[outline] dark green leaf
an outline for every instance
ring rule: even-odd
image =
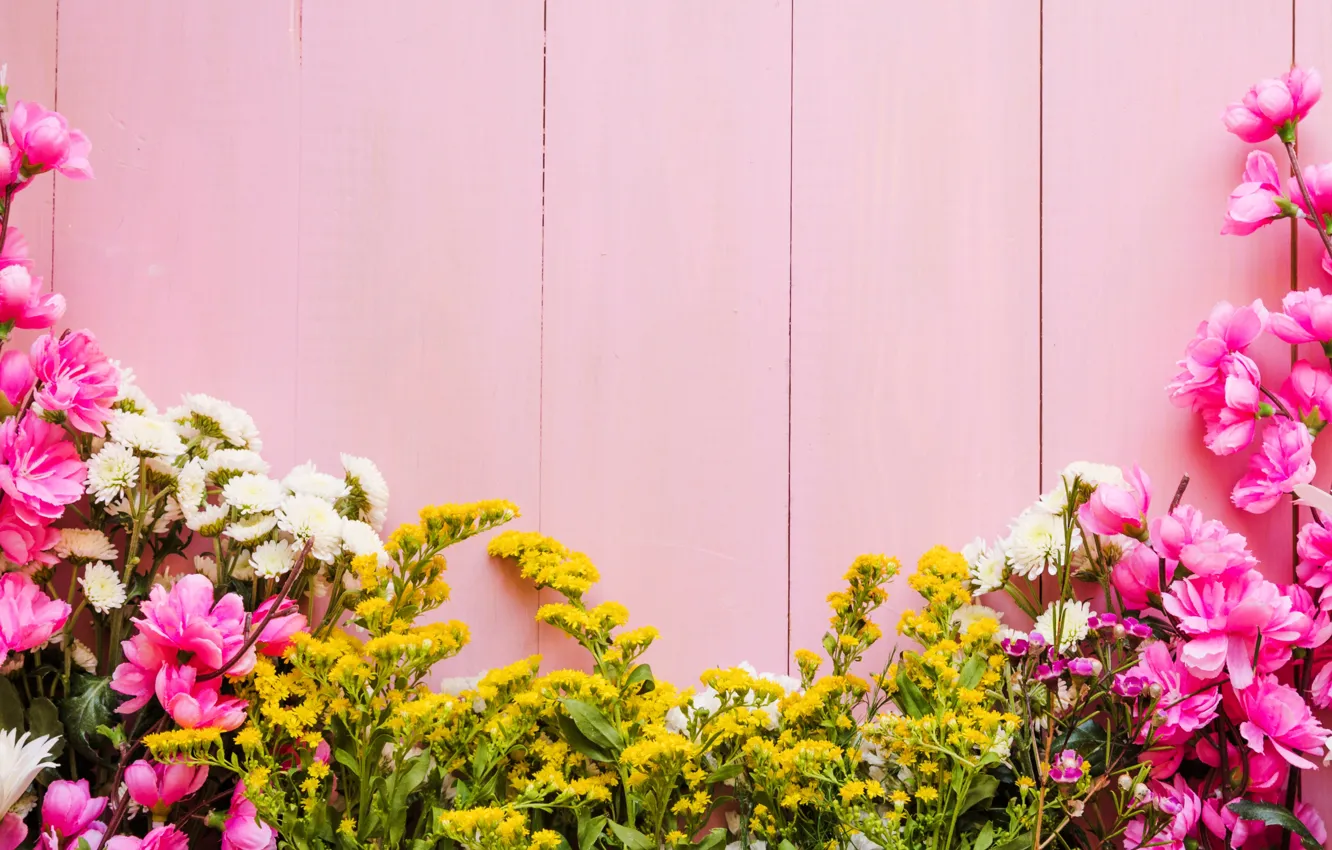
[[[714,829],[701,841],[695,846],[695,850],[714,850],[723,846],[727,842],[728,834],[726,829],[719,827]]]
[[[51,755],[56,756],[63,752],[65,744],[65,730],[59,716],[59,710],[52,701],[44,697],[39,697],[32,702],[28,710],[28,731],[35,737],[46,736],[57,739],[57,743],[51,748]]]
[[[1237,800],[1228,804],[1227,808],[1242,819],[1259,821],[1270,826],[1277,826],[1299,836],[1306,850],[1321,850],[1322,846],[1315,838],[1306,825],[1288,809],[1280,805],[1269,803]]]
[[[0,676],[0,729],[24,731],[24,711],[19,695],[12,682],[6,676]]]
[[[111,740],[100,729],[110,726],[114,719],[113,709],[119,697],[110,689],[110,679],[76,672],[72,677],[69,693],[62,702],[60,713],[70,743],[77,750],[91,757],[96,757],[95,749]]]
[[[588,739],[579,729],[576,723],[567,716],[560,714],[557,718],[557,722],[564,738],[571,748],[590,759],[601,762],[610,762],[614,760],[616,754],[598,746]]]
[[[389,795],[388,808],[391,819],[389,827],[389,846],[399,846],[405,831],[409,796],[425,779],[430,767],[431,760],[428,755],[422,754],[417,756],[406,763],[403,770],[394,774]]]
[[[978,805],[989,802],[994,796],[999,786],[999,780],[992,775],[982,774],[975,779],[962,802],[958,812],[965,812]]]
[[[654,843],[646,836],[632,827],[622,825],[613,821],[608,821],[607,824],[626,850],[656,850]]]
[[[1032,839],[1029,833],[1024,833],[996,848],[996,850],[1029,850],[1032,846]]]
[[[707,778],[706,783],[711,784],[719,783],[736,777],[742,772],[743,766],[741,762],[737,761],[733,761],[723,765],[711,773]]]
[[[985,656],[978,655],[972,657],[962,668],[959,679],[959,686],[965,688],[975,688],[979,683],[988,666]]]
[[[897,677],[898,692],[897,699],[898,706],[910,717],[918,719],[929,713],[929,704],[926,698],[917,685],[907,676],[906,671],[900,671]]]
[[[992,823],[986,822],[975,840],[972,850],[988,850],[994,842],[994,831]]]
[[[360,772],[360,764],[353,754],[344,749],[340,748],[334,751],[334,757],[337,762],[345,767],[355,776],[359,778]]]
[[[579,845],[579,850],[592,850],[603,833],[608,818],[602,816],[588,818],[583,810],[579,810],[579,820],[577,826],[577,834]]]
[[[618,752],[625,746],[622,737],[608,718],[598,708],[576,699],[564,699],[563,704],[565,709],[586,738],[601,748],[614,752]]]
[[[627,679],[626,688],[632,688],[635,684],[643,683],[642,692],[645,693],[652,691],[655,686],[655,680],[650,666],[646,664],[639,664],[632,669]]]

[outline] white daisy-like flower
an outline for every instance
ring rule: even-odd
[[[1003,553],[996,548],[989,548],[984,538],[977,538],[963,548],[962,554],[969,566],[974,593],[980,595],[1000,589],[1007,578],[1007,564]]]
[[[264,513],[274,511],[281,505],[287,494],[285,489],[281,483],[264,475],[252,473],[244,473],[228,481],[222,488],[222,496],[228,505],[238,510],[243,514]]]
[[[389,490],[386,480],[376,465],[368,458],[342,453],[341,458],[347,484],[354,492],[358,490],[365,498],[367,506],[362,512],[362,517],[376,532],[382,529],[386,519],[389,500]]]
[[[167,417],[178,424],[185,435],[191,438],[201,434],[208,443],[214,444],[220,441],[233,448],[262,451],[262,443],[258,430],[251,416],[244,410],[219,399],[203,394],[187,394],[182,397],[183,404],[167,411]]]
[[[118,557],[118,550],[101,530],[78,528],[60,528],[60,538],[54,548],[55,554],[62,559],[81,561],[112,561]]]
[[[174,458],[185,452],[185,445],[168,422],[160,418],[135,413],[115,412],[109,425],[110,436],[113,441],[127,445],[138,455]]]
[[[203,463],[207,474],[211,479],[224,472],[234,475],[246,473],[265,474],[269,471],[270,465],[261,455],[252,450],[224,448],[212,451]]]
[[[342,523],[342,546],[354,556],[373,555],[385,556],[382,540],[371,526],[364,521],[344,519]]]
[[[342,518],[329,502],[313,494],[299,493],[287,498],[278,511],[278,527],[303,543],[307,539],[313,540],[312,556],[321,561],[332,561],[340,549],[342,524]]]
[[[957,627],[960,634],[965,634],[972,625],[978,621],[986,618],[1001,622],[1002,614],[998,611],[987,606],[975,604],[967,604],[959,607],[952,616],[951,621]]]
[[[195,572],[205,576],[216,586],[218,578],[218,572],[217,563],[213,556],[208,554],[199,554],[194,557],[193,562]]]
[[[204,464],[196,458],[187,462],[177,475],[175,496],[182,509],[197,509],[206,497],[206,477]]]
[[[1081,461],[1077,461],[1068,465],[1061,471],[1059,481],[1050,492],[1041,497],[1039,504],[1052,514],[1061,514],[1067,506],[1068,489],[1073,486],[1074,480],[1079,480],[1093,489],[1102,484],[1109,484],[1127,489],[1129,485],[1121,468],[1113,465]]]
[[[249,543],[261,539],[270,533],[277,525],[277,518],[269,513],[252,516],[227,526],[223,533],[227,537],[241,543]]]
[[[254,573],[260,577],[270,579],[285,575],[293,568],[296,551],[288,541],[282,540],[271,540],[257,546],[251,553],[249,560]]]
[[[90,674],[95,674],[97,667],[97,659],[94,653],[87,645],[76,639],[71,649],[71,656],[74,663],[86,672]]]
[[[1065,652],[1071,649],[1088,635],[1090,618],[1093,613],[1087,601],[1056,601],[1050,603],[1044,612],[1037,618],[1032,631],[1041,634],[1049,644],[1054,645],[1056,625],[1059,629],[1059,640],[1056,649],[1060,652]]]
[[[184,515],[185,524],[192,530],[201,533],[205,536],[215,536],[221,532],[225,526],[225,521],[229,511],[226,505],[206,504],[201,509],[186,511]]]
[[[105,563],[95,562],[87,565],[84,569],[84,574],[78,581],[83,590],[84,596],[90,606],[99,613],[106,614],[118,609],[124,605],[127,597],[125,585],[121,581],[117,571]]]
[[[317,471],[313,462],[308,462],[292,469],[283,480],[284,485],[295,495],[315,496],[331,504],[349,493],[349,487],[344,480],[328,474]]]
[[[109,503],[120,497],[124,491],[132,488],[137,485],[139,473],[139,460],[128,446],[116,442],[107,443],[95,454],[90,457],[87,464],[88,473],[84,489],[99,503]]]
[[[1012,524],[1009,535],[999,545],[1016,573],[1033,580],[1047,570],[1052,576],[1066,557],[1064,523],[1063,519],[1039,506],[1032,506],[1022,513]],[[1072,549],[1076,551],[1082,544],[1080,533],[1075,526],[1071,535]]]
[[[0,770],[0,812],[8,812],[24,795],[42,769],[59,767],[52,757],[52,751],[60,738],[45,736],[33,739],[26,733],[19,737],[16,729],[0,731],[0,765],[4,765],[4,770]]]
[[[119,361],[113,359],[109,361],[118,371],[118,391],[114,403],[118,409],[131,409],[136,412],[152,415],[157,413],[156,407],[144,392],[137,384],[136,376],[133,369],[122,365]]]
[[[1012,735],[1005,728],[1001,727],[996,730],[996,732],[988,752],[997,756],[1002,760],[1008,759],[1011,754],[1011,748],[1013,741]]]

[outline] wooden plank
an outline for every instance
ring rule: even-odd
[[[293,390],[295,381],[297,182],[299,95],[299,41],[292,6],[257,0],[223,4],[180,4],[163,0],[125,5],[83,0],[63,0],[60,5],[59,109],[92,138],[95,181],[58,186],[56,198],[56,287],[69,298],[68,325],[92,327],[110,354],[136,369],[142,385],[160,406],[174,404],[182,391],[206,392],[244,407],[255,417],[264,438],[266,456],[281,469],[294,458]]]
[[[749,660],[760,668],[783,670],[786,665],[788,326],[790,3],[762,0],[619,3],[611,0],[549,0],[548,14],[547,132],[542,527],[593,557],[604,577],[596,598],[626,602],[636,623],[657,625],[663,636],[649,657],[659,674],[687,684],[706,666]],[[543,638],[543,653],[568,660],[567,644]]]
[[[918,601],[904,582],[920,554],[937,543],[959,548],[973,535],[994,532],[1032,497],[1038,479],[1039,18],[1037,5],[864,3],[796,4],[794,58],[794,125],[791,608],[793,645],[815,649],[827,623],[826,593],[838,588],[847,565],[862,551],[896,554],[905,568],[878,620],[888,634],[880,654],[886,654],[900,611]]]
[[[23,2],[19,0],[0,1],[0,66],[7,66],[10,106],[20,100],[34,101],[50,109],[56,109],[56,2]],[[27,241],[30,253],[34,260],[34,273],[46,277],[50,286],[52,214],[54,179],[47,175],[24,191],[15,204],[11,225],[17,227]]]
[[[1274,578],[1290,576],[1290,510],[1284,506],[1257,517],[1235,510],[1228,501],[1233,484],[1246,469],[1247,453],[1219,459],[1204,448],[1199,418],[1170,404],[1163,389],[1198,324],[1220,298],[1243,304],[1258,298],[1275,307],[1289,286],[1289,230],[1275,226],[1245,238],[1220,236],[1227,195],[1238,182],[1249,146],[1223,130],[1219,113],[1259,78],[1279,74],[1291,64],[1292,6],[1287,0],[1203,0],[1166,4],[1136,0],[1117,4],[1059,3],[1044,5],[1044,479],[1051,486],[1061,466],[1078,458],[1144,466],[1156,483],[1156,499],[1167,503],[1182,472],[1193,477],[1185,500],[1246,535]],[[1285,375],[1289,349],[1273,338],[1255,347],[1260,365]]]
[[[378,460],[393,489],[392,520],[410,519],[421,504],[503,497],[519,503],[530,528],[538,521],[541,254],[542,12],[541,3],[419,0],[394,4],[392,14],[369,14],[364,3],[305,3],[300,185],[299,368],[295,411],[302,458],[335,464],[338,450],[369,454]],[[474,642],[448,669],[463,674],[512,661],[536,650],[535,592],[523,587],[508,568],[486,562],[483,541],[473,541],[451,553],[454,601],[443,613],[470,623]]]

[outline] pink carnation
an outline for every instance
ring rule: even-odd
[[[62,295],[43,292],[40,278],[34,278],[24,265],[13,264],[0,267],[0,325],[8,329],[42,329],[51,327],[65,312],[66,304]]]
[[[1287,203],[1281,192],[1281,177],[1275,159],[1265,151],[1256,150],[1249,153],[1240,183],[1229,196],[1224,224],[1220,232],[1224,235],[1248,235],[1265,225],[1285,215],[1281,201]]]
[[[184,728],[217,727],[229,732],[245,722],[247,701],[232,697],[222,697],[220,693],[221,682],[217,677],[203,682],[198,680],[198,670],[189,664],[178,666],[167,664],[158,671],[155,690],[158,700],[178,725]]]
[[[142,632],[121,644],[125,659],[113,672],[110,688],[131,698],[116,709],[121,713],[129,714],[139,710],[153,698],[158,674],[166,664],[176,662],[177,654],[173,647],[152,642]]]
[[[278,833],[269,826],[258,819],[256,806],[246,798],[244,782],[238,782],[233,795],[223,833],[221,850],[274,850]]]
[[[1150,546],[1132,540],[1128,545],[1123,556],[1112,569],[1111,580],[1126,606],[1132,609],[1140,610],[1148,607],[1150,603],[1149,595],[1160,594],[1160,582],[1159,556]]]
[[[106,843],[104,850],[190,850],[189,837],[173,825],[156,826],[143,838],[128,836],[115,836]]]
[[[1311,287],[1307,289],[1293,291],[1284,296],[1282,303],[1282,312],[1270,314],[1270,327],[1273,334],[1286,343],[1295,344],[1316,342],[1320,343],[1332,340],[1332,295],[1324,295],[1318,287]]]
[[[284,599],[278,609],[278,613],[274,615],[257,638],[255,644],[263,654],[270,656],[281,656],[290,645],[292,636],[299,632],[306,630],[308,624],[305,615],[300,613],[298,604],[290,599]],[[257,624],[263,621],[279,597],[273,596],[261,603],[252,616],[252,621]]]
[[[1289,771],[1289,764],[1273,750],[1261,754],[1250,752],[1242,754],[1234,742],[1227,741],[1225,763],[1232,785],[1237,788],[1243,788],[1243,793],[1264,797],[1284,791],[1285,781]],[[1195,746],[1195,754],[1200,762],[1214,768],[1220,768],[1222,764],[1220,753],[1211,737],[1205,734],[1198,737]],[[1247,772],[1248,786],[1242,785]]]
[[[1099,535],[1110,536],[1122,534],[1136,537],[1146,531],[1146,512],[1150,505],[1151,486],[1149,477],[1136,465],[1126,477],[1129,490],[1110,484],[1100,484],[1085,503],[1078,509],[1078,518],[1085,531]]]
[[[0,550],[12,562],[19,565],[26,565],[33,562],[53,565],[58,560],[50,550],[59,542],[60,532],[50,526],[50,520],[38,518],[37,522],[32,522],[17,513],[15,500],[5,499],[0,501]]]
[[[94,175],[88,159],[92,142],[80,131],[70,129],[64,116],[32,102],[18,101],[14,106],[10,122],[10,131],[15,145],[24,157],[23,170],[29,174],[54,169],[73,179],[89,179]]]
[[[1257,560],[1247,547],[1247,541],[1242,535],[1232,532],[1219,520],[1204,520],[1202,513],[1192,506],[1181,505],[1172,512],[1153,521],[1151,525],[1151,538],[1154,549],[1166,558],[1168,568],[1175,562],[1182,563],[1190,572],[1200,575],[1214,575],[1236,571],[1245,572],[1257,566]]]
[[[41,337],[32,344],[31,355],[34,372],[39,385],[35,400],[44,410],[64,412],[70,424],[79,431],[97,436],[105,435],[105,423],[111,418],[111,406],[118,393],[119,371],[104,354],[93,335],[87,331],[76,331],[56,339],[49,335]]]
[[[1322,755],[1325,740],[1330,733],[1313,716],[1310,708],[1298,691],[1277,681],[1274,675],[1263,675],[1237,693],[1240,706],[1246,718],[1240,725],[1240,732],[1252,750],[1258,753],[1265,753],[1268,743],[1288,762],[1296,768],[1311,769],[1316,765],[1302,754]]]
[[[1139,743],[1145,743],[1151,729],[1155,728],[1161,741],[1182,742],[1191,733],[1203,727],[1216,718],[1221,701],[1220,689],[1214,686],[1208,687],[1205,682],[1192,674],[1187,666],[1174,658],[1168,645],[1161,641],[1153,641],[1140,648],[1139,663],[1129,672],[1140,677],[1147,683],[1159,686],[1161,692],[1155,708],[1155,719],[1147,722],[1139,735]]]
[[[1232,501],[1237,507],[1252,513],[1262,513],[1273,508],[1284,494],[1292,492],[1295,486],[1309,483],[1315,475],[1316,467],[1312,457],[1313,437],[1308,428],[1301,422],[1285,419],[1269,425],[1264,430],[1262,448],[1250,458],[1249,471],[1236,485],[1232,493]]]
[[[1259,299],[1250,305],[1237,307],[1225,301],[1217,303],[1208,319],[1199,324],[1195,338],[1187,345],[1184,359],[1179,362],[1180,372],[1167,388],[1174,403],[1198,411],[1211,407],[1224,406],[1224,382],[1227,376],[1241,370],[1251,372],[1254,384],[1259,382],[1259,371],[1255,363],[1242,353],[1266,328],[1269,314]]]
[[[1204,445],[1215,454],[1225,456],[1247,447],[1252,441],[1258,421],[1264,414],[1264,403],[1259,383],[1260,377],[1247,361],[1236,356],[1223,361],[1218,372],[1224,377],[1223,390],[1219,403],[1199,409],[1205,425]]]
[[[65,506],[77,501],[82,497],[86,467],[80,459],[76,448],[63,429],[29,413],[20,420],[16,417],[8,418],[0,428],[0,487],[13,503],[17,515],[26,522],[36,525],[58,518],[63,514]]]
[[[69,839],[84,835],[107,807],[108,797],[92,797],[88,779],[75,781],[57,780],[49,785],[43,798],[41,810],[43,834],[52,831],[62,838]]]
[[[0,576],[0,663],[10,652],[23,652],[44,644],[58,631],[63,628],[71,612],[71,606],[62,600],[53,600],[40,590],[31,578],[21,573],[11,572]]]
[[[1183,777],[1176,775],[1172,786],[1153,780],[1149,785],[1155,806],[1171,818],[1160,831],[1152,836],[1144,836],[1145,822],[1142,816],[1129,823],[1124,831],[1124,847],[1128,850],[1151,847],[1155,850],[1186,850],[1186,840],[1196,835],[1196,830],[1202,811],[1202,804],[1196,793],[1188,786]]]
[[[133,620],[148,641],[175,652],[193,654],[192,662],[205,671],[217,670],[236,653],[245,642],[245,609],[239,596],[230,592],[214,603],[214,587],[207,577],[199,574],[183,576],[169,591],[161,585],[153,586],[149,598],[140,607],[141,617]],[[252,647],[226,674],[234,676],[247,675],[254,667],[255,655]]]
[[[1321,78],[1316,70],[1295,67],[1280,77],[1261,81],[1253,86],[1238,103],[1229,104],[1222,116],[1226,129],[1248,143],[1261,142],[1279,133],[1287,134],[1293,132],[1293,125],[1306,116],[1321,96]]]
[[[139,759],[125,768],[124,779],[130,796],[136,804],[153,812],[156,817],[163,817],[168,810],[182,799],[193,794],[202,786],[208,775],[208,766],[179,763],[166,764]]]
[[[1325,368],[1313,366],[1308,360],[1301,360],[1293,365],[1292,370],[1281,390],[1281,395],[1298,416],[1306,422],[1327,421],[1332,420],[1332,373]],[[1316,414],[1318,419],[1309,419]]]

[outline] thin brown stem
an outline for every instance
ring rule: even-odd
[[[1328,254],[1332,256],[1332,237],[1328,234],[1327,229],[1318,211],[1313,202],[1311,194],[1307,186],[1299,163],[1294,141],[1285,141],[1284,144],[1298,185],[1307,208],[1307,212],[1311,218]]]
[[[1190,482],[1190,477],[1188,473],[1183,474],[1174,494],[1168,511],[1172,513],[1179,507],[1185,492]]]
[[[1289,419],[1295,420],[1296,418],[1291,413],[1280,398],[1265,387],[1259,387],[1261,393],[1269,399],[1280,413]]]

